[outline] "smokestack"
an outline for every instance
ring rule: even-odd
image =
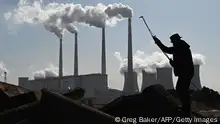
[[[133,85],[130,85],[128,81],[130,80],[128,80],[129,78],[128,74],[130,73],[126,72],[124,74],[124,85],[123,89],[124,93],[135,93],[139,92],[138,84],[137,77],[137,73],[135,72],[132,73],[133,81]]]
[[[7,83],[7,72],[4,72],[4,82]]]
[[[60,39],[60,43],[59,56],[59,79],[58,77],[59,81],[59,86],[60,92],[62,88],[62,84],[61,80],[62,82],[63,72],[63,66],[62,53],[62,36]]]
[[[193,77],[190,85],[190,89],[195,90],[201,90],[202,88],[202,86],[200,80],[200,65],[194,65],[194,77]]]
[[[156,73],[153,73],[147,72],[143,70],[142,73],[142,85],[141,90],[142,92],[145,88],[150,86],[151,85],[155,85],[157,82],[156,77]]]
[[[135,72],[133,70],[133,61],[132,46],[132,31],[131,22],[131,18],[129,18],[128,21],[128,58],[127,56],[128,60],[128,65],[127,63],[128,67],[127,76],[126,80],[127,80],[124,85],[124,90],[122,90],[126,93],[125,94],[129,95],[135,93],[137,89],[136,86],[137,84],[135,80],[134,74]]]
[[[160,84],[164,86],[166,90],[173,89],[174,89],[173,80],[172,72],[172,68],[168,67],[163,67],[165,68],[157,68],[157,84]]]
[[[101,52],[102,50],[101,54],[102,52],[101,57],[101,74],[106,74],[106,50],[105,41],[106,43],[105,38],[105,28],[102,28],[102,48]]]
[[[77,76],[78,74],[78,33],[75,33],[75,38],[74,51],[74,75]]]

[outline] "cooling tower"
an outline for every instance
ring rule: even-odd
[[[138,88],[137,79],[137,75],[134,71],[133,73],[133,62],[132,47],[132,31],[131,22],[131,18],[129,18],[128,21],[128,58],[127,56],[128,60],[128,64],[127,62],[128,67],[127,68],[128,70],[126,74],[125,75],[125,80],[123,92],[127,95],[133,94],[137,91],[139,91]]]
[[[132,84],[129,84],[129,79],[128,74],[130,73],[126,72],[124,74],[124,84],[123,91],[126,95],[129,94],[127,95],[139,92],[138,85],[137,77],[137,73],[135,72],[132,73],[132,77],[133,81]]]
[[[102,45],[101,52],[102,50],[101,55],[101,74],[106,74],[106,50],[105,41],[106,43],[105,38],[105,28],[102,28]]]
[[[173,80],[172,72],[172,68],[168,67],[163,67],[165,68],[157,68],[157,84],[160,84],[164,86],[166,90],[170,89],[174,89]]]
[[[194,65],[194,77],[193,77],[191,82],[190,89],[197,90],[201,90],[202,88],[200,80],[200,65]]]
[[[149,87],[151,85],[155,85],[157,80],[156,79],[156,73],[153,73],[147,72],[143,70],[142,73],[142,84],[141,91],[142,91],[147,87]]]
[[[78,74],[78,33],[75,33],[75,38],[74,51],[74,75],[77,76]]]
[[[60,43],[59,56],[59,79],[58,77],[59,81],[59,85],[60,91],[62,89],[62,85],[61,81],[63,76],[63,65],[62,52],[62,38],[60,38]]]

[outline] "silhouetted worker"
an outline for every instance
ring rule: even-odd
[[[194,68],[191,51],[190,49],[190,45],[188,44],[183,40],[181,38],[178,33],[171,35],[170,37],[171,43],[174,45],[171,47],[167,47],[156,37],[157,36],[153,37],[155,42],[160,48],[163,52],[170,54],[173,54],[173,59],[174,60],[170,59],[170,63],[171,65],[174,69],[174,73],[178,78],[177,84],[176,86],[176,90],[182,103],[182,109],[184,113],[187,117],[191,116],[191,104],[190,100],[189,87],[192,79],[194,75]]]

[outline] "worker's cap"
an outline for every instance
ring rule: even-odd
[[[180,40],[182,37],[177,33],[176,33],[171,36],[170,37],[171,41],[174,40]]]

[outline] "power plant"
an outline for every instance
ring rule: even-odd
[[[159,68],[155,69],[157,70],[157,84],[160,84],[164,86],[166,90],[173,89],[174,89],[173,80],[172,72],[172,68],[168,67],[162,67],[164,68]]]
[[[102,28],[102,41],[101,54],[101,74],[106,74],[106,46],[105,43],[106,45],[105,36],[105,28]]]
[[[58,77],[44,78],[46,79],[29,80],[29,78],[27,77],[19,77],[19,86],[21,86],[27,89],[35,91],[38,91],[44,88],[46,88],[54,92],[66,92],[70,89],[68,88],[73,89],[79,87],[85,89],[86,97],[89,98],[94,98],[94,91],[97,90],[102,92],[108,90],[107,79],[107,75],[103,75],[99,73],[94,73],[92,74],[80,75],[76,76],[72,75],[63,76],[60,85],[60,78]],[[59,88],[62,87],[62,89]]]
[[[127,57],[127,71],[124,72],[124,85],[122,91],[108,88],[108,80],[106,72],[106,45],[105,32],[105,28],[102,28],[101,63],[101,73],[97,74],[79,75],[78,70],[78,33],[75,33],[74,56],[74,74],[67,76],[63,76],[63,71],[62,48],[62,37],[60,38],[59,55],[59,76],[57,77],[53,75],[47,75],[45,71],[45,78],[40,78],[41,74],[40,76],[34,80],[29,80],[28,78],[24,77],[19,78],[19,86],[26,88],[31,90],[38,91],[44,88],[47,88],[55,92],[64,92],[74,88],[79,87],[85,89],[86,93],[85,98],[92,99],[93,102],[99,104],[105,104],[114,98],[116,98],[121,95],[131,95],[140,92],[138,86],[138,77],[137,79],[138,74],[134,71],[133,66],[132,34],[132,30],[131,18],[128,19],[128,44],[127,48],[128,52]],[[155,84],[160,84],[164,86],[166,90],[174,89],[172,72],[172,68],[168,67],[162,68],[157,68],[155,73],[146,72],[143,69],[142,74],[142,83],[141,90],[142,92],[145,88]],[[193,78],[192,83],[197,87],[201,88],[199,73],[199,65],[195,65],[195,75]],[[191,88],[195,89],[192,85]],[[5,80],[6,82],[6,77]]]
[[[147,72],[144,70],[142,70],[142,84],[141,91],[142,91],[147,87],[148,87],[157,83],[157,80],[156,73]]]
[[[201,90],[202,88],[202,86],[200,80],[200,65],[194,65],[194,77],[193,77],[190,85],[190,89],[195,90]]]
[[[124,83],[123,92],[126,93],[135,93],[139,92],[138,84],[137,77],[137,73],[135,72],[132,73],[133,81],[133,85],[129,84],[128,81],[129,77],[128,76],[128,72],[125,72],[124,75]],[[128,91],[131,90],[132,89],[132,91]]]
[[[75,33],[75,38],[74,51],[74,75],[77,76],[78,74],[78,33]]]

